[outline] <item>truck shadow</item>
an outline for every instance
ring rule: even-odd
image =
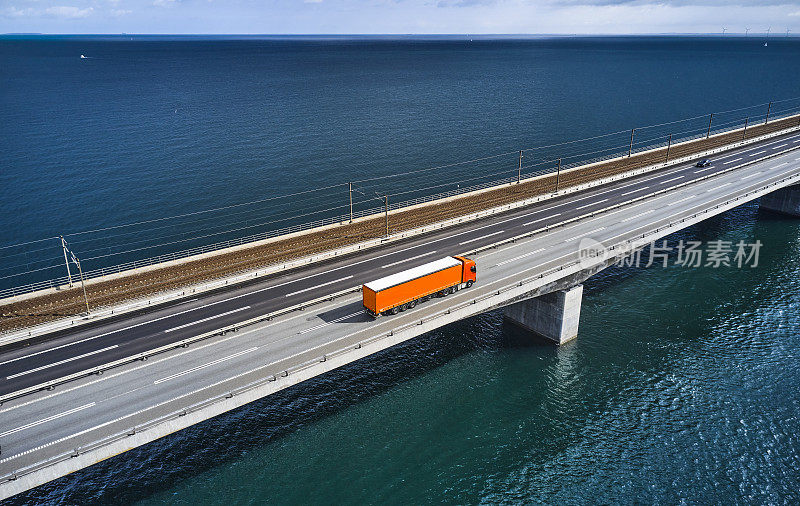
[[[317,318],[328,324],[333,323],[342,323],[347,324],[368,322],[374,319],[365,313],[362,302],[358,301],[347,305],[319,313],[314,318],[310,318],[309,321],[313,321]]]

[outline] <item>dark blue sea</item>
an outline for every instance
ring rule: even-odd
[[[60,234],[91,269],[268,231],[346,213],[347,182],[356,181],[357,211],[380,205],[374,195],[390,193],[394,203],[516,176],[517,150],[559,144],[525,153],[526,174],[542,170],[559,157],[573,162],[627,150],[632,127],[639,148],[704,131],[712,111],[714,128],[731,128],[766,114],[783,115],[800,108],[800,39],[717,37],[610,37],[502,39],[457,37],[72,37],[2,36],[0,48],[0,246],[25,245],[0,249],[0,288],[59,276]],[[753,202],[684,231],[670,239],[763,241],[761,264],[755,269],[616,268],[587,282],[578,341],[561,348],[533,343],[492,312],[464,321],[19,496],[26,503],[413,503],[723,503],[791,504],[800,502],[800,367],[797,350],[800,345],[800,222],[762,213]]]

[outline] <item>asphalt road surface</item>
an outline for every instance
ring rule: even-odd
[[[346,289],[445,256],[457,254],[598,210],[638,197],[789,149],[800,146],[800,134],[794,133],[717,155],[710,167],[699,168],[688,163],[542,202],[531,206],[376,248],[219,291],[203,294],[148,311],[136,313],[44,336],[35,344],[21,348],[0,350],[0,394],[6,394],[226,326]],[[477,278],[481,281],[480,264]]]

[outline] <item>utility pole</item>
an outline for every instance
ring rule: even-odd
[[[669,159],[669,153],[670,151],[672,134],[669,134],[668,144],[666,152],[665,164]]]
[[[385,237],[389,238],[388,237],[389,235],[389,219],[388,215],[389,207],[389,196],[388,194],[384,196],[385,212]]]
[[[772,102],[769,102],[767,114],[766,113],[765,125],[766,125],[768,121],[771,108]]]
[[[80,278],[83,292],[84,300],[87,312],[87,316],[89,316],[90,312],[88,301],[87,293],[85,287],[84,278],[80,261],[74,254],[72,251],[69,251],[72,260],[75,264],[79,270]]]
[[[66,242],[62,236],[60,236],[61,243],[63,251],[66,268],[68,277],[69,287],[72,288],[73,286],[70,269],[68,260],[67,255],[67,247]]]
[[[743,132],[742,141],[746,140],[745,139],[747,126],[748,126],[749,117],[746,117]]]
[[[628,157],[631,157],[632,151],[632,146],[634,137],[635,129],[632,129],[631,132],[630,144],[629,149],[629,153]]]
[[[750,28],[746,28],[746,35],[744,36],[748,37],[749,35]]]
[[[713,117],[713,113],[711,113],[710,116],[707,133],[706,139],[708,139],[710,135],[710,133]]]
[[[350,223],[354,222],[353,221],[353,202],[352,193],[353,191],[352,186],[352,182],[350,182],[349,184],[348,182],[349,188],[349,199],[350,219]]]
[[[521,149],[519,152],[518,175],[518,179],[517,184],[521,184],[521,172],[522,164],[523,152]]]
[[[555,192],[557,193],[558,191],[560,179],[560,169],[562,160],[560,157],[558,160],[557,171],[557,175]]]
[[[81,265],[79,259],[73,255],[73,259],[77,266],[79,270],[80,277],[84,298],[86,308],[87,312],[87,316],[89,316],[90,312],[87,295],[85,287],[84,278],[82,271]]]

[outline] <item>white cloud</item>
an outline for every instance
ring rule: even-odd
[[[119,17],[127,15],[132,13],[133,11],[132,10],[120,9],[111,9],[110,14],[114,17]]]
[[[19,18],[32,17],[47,17],[63,19],[74,19],[85,18],[92,14],[94,10],[92,7],[82,8],[71,6],[53,6],[43,9],[29,7],[29,8],[18,9],[12,5],[2,12],[5,17]]]
[[[175,6],[178,2],[178,0],[154,0],[153,3],[154,6],[163,7],[171,7]]]
[[[90,7],[82,9],[74,6],[53,6],[44,10],[44,14],[54,17],[65,19],[85,18],[92,14],[94,9]]]

